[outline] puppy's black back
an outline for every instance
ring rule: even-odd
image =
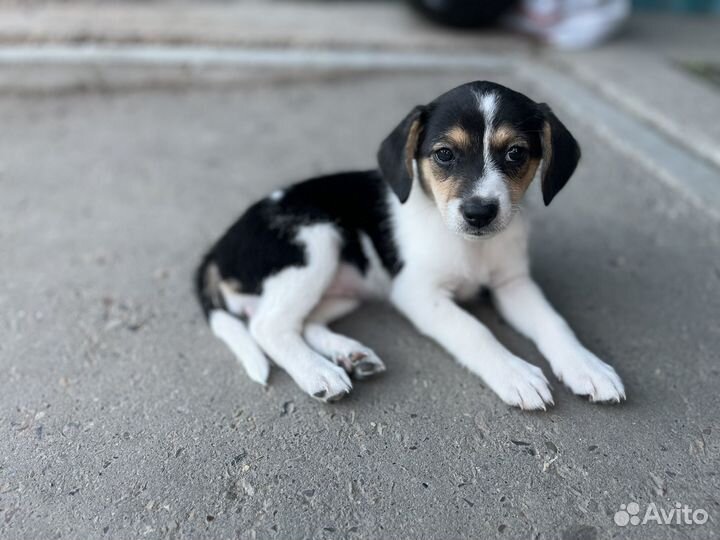
[[[361,232],[368,236],[384,267],[393,276],[402,268],[389,223],[389,192],[386,184],[377,171],[362,171],[342,173],[314,178],[293,185],[255,203],[238,219],[209,251],[197,272],[196,285],[201,304],[206,313],[219,303],[211,285],[209,273],[213,266],[221,279],[237,281],[241,292],[249,294],[261,294],[263,280],[289,266],[301,266],[306,263],[304,248],[294,240],[300,227],[318,223],[331,223],[336,227],[342,239],[341,260],[354,266],[363,274],[367,271],[369,262],[361,243]]]

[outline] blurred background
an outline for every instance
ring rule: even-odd
[[[327,1],[0,1],[0,538],[564,538],[717,538],[720,515],[720,324],[720,1],[710,0]],[[630,398],[619,407],[592,406],[553,382],[556,406],[544,415],[511,410],[386,305],[369,305],[337,324],[339,329],[375,349],[389,368],[381,378],[357,384],[349,398],[327,407],[305,398],[285,374],[275,369],[267,389],[250,382],[225,347],[210,335],[191,292],[191,274],[202,253],[250,203],[279,186],[316,174],[373,166],[378,144],[410,109],[465,81],[492,79],[550,104],[583,147],[583,160],[571,182],[547,209],[536,189],[528,192],[526,212],[533,222],[531,245],[534,277],[589,348],[618,369]],[[622,529],[612,516],[630,502],[672,509],[676,501],[709,512],[706,525]],[[550,372],[536,349],[506,326],[483,299],[468,307],[514,352]]]

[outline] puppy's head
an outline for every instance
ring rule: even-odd
[[[580,148],[571,134],[546,105],[536,103],[525,96],[500,85],[488,82],[473,82],[458,87],[442,95],[428,105],[415,107],[383,142],[378,153],[379,166],[383,176],[403,203],[408,199],[414,184],[435,202],[448,227],[455,232],[467,237],[478,237],[499,232],[509,224],[524,194],[542,162],[542,190],[544,202],[547,206],[573,174],[580,157]]]

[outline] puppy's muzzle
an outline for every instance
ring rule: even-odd
[[[460,209],[463,217],[468,224],[475,228],[481,228],[487,226],[494,220],[498,213],[499,206],[497,200],[493,199],[484,199],[475,197],[467,200],[461,204]]]

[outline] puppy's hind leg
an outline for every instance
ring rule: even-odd
[[[261,384],[266,384],[270,369],[269,361],[252,338],[247,326],[240,318],[246,316],[257,301],[257,296],[238,293],[235,289],[223,281],[214,255],[207,254],[196,273],[196,287],[198,296],[213,333],[228,346],[245,369],[251,379]]]
[[[278,365],[284,369],[303,390],[312,396],[324,401],[333,401],[341,398],[351,390],[352,386],[349,378],[343,369],[331,363],[311,349],[301,336],[304,321],[318,303],[332,280],[338,266],[340,238],[335,228],[329,224],[317,224],[302,227],[295,240],[305,248],[305,266],[288,267],[263,282],[263,291],[258,306],[250,321],[250,332],[260,346]]]
[[[355,378],[360,379],[385,371],[385,365],[373,350],[350,338],[332,331],[327,326],[331,321],[341,318],[357,308],[360,303],[358,299],[339,297],[325,297],[307,319],[303,334],[306,341],[312,348],[342,367]]]
[[[253,339],[244,322],[225,311],[216,308],[209,313],[209,323],[213,333],[227,345],[235,355],[238,360],[244,367],[249,377],[260,384],[265,385],[269,375],[270,365],[268,360]]]

